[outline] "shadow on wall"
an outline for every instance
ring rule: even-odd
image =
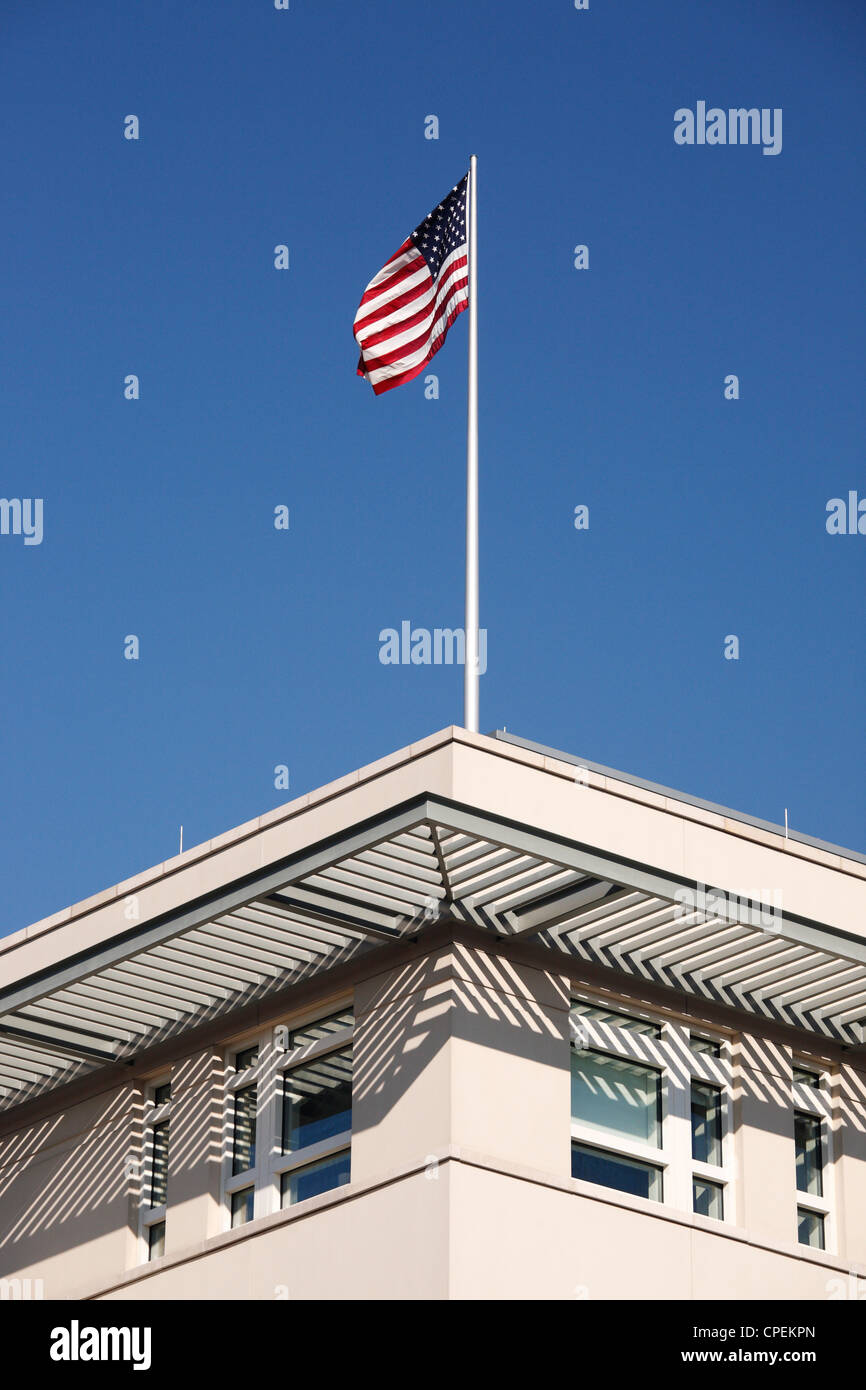
[[[791,1049],[773,1041],[744,1033],[740,1039],[739,1062],[734,1084],[734,1099],[749,1103],[749,1122],[758,1125],[765,1131],[780,1134],[793,1141],[793,1122],[794,1104],[791,1086]],[[832,1122],[834,1138],[834,1159],[844,1154],[866,1160],[866,1077],[844,1061],[841,1067],[832,1068]]]
[[[21,1269],[77,1244],[84,1245],[107,1232],[128,1227],[130,1183],[138,1178],[132,1173],[133,1135],[140,1133],[142,1102],[137,1090],[130,1084],[85,1104],[91,1115],[76,1117],[77,1108],[6,1137],[0,1148],[0,1273]],[[87,1126],[75,1133],[76,1122]]]
[[[569,985],[557,971],[513,962],[506,953],[456,941],[435,955],[413,962],[359,990],[356,1018],[353,1128],[358,1131],[376,1126],[407,1091],[450,1038],[462,1039],[558,1069],[569,1069],[568,1029]],[[735,1132],[745,1123],[794,1143],[791,1048],[776,1040],[745,1033],[740,1035],[733,1081]],[[844,1154],[866,1161],[866,1076],[843,1058],[841,1067],[827,1063],[832,1076],[833,1104],[834,1162]],[[689,1076],[688,1043],[678,1039],[665,1048],[664,1064]],[[579,981],[581,972],[560,961],[556,965]],[[649,998],[644,1005],[649,1012],[658,1012],[658,1000]],[[695,1001],[695,1024],[701,1020],[700,1003]],[[711,1073],[715,1064],[705,1055],[704,1064]],[[726,1081],[719,1067],[719,1085]]]
[[[168,1184],[168,1205],[198,1195],[210,1187],[214,1166],[218,1177],[223,1143],[223,1092],[224,1066],[219,1052],[214,1048],[185,1059],[173,1069]],[[188,1180],[191,1174],[196,1174],[196,1182],[191,1185]]]
[[[0,1140],[0,1275],[27,1268],[112,1233],[125,1242],[130,1234],[137,1235],[141,1199],[148,1196],[151,1175],[145,1160],[144,1092],[137,1085],[128,1084]],[[173,1072],[168,1184],[168,1204],[183,1202],[209,1188],[218,1191],[222,1137],[222,1065],[216,1053],[211,1051],[185,1059]],[[109,1277],[126,1265],[126,1245],[118,1245],[105,1272]]]
[[[462,1040],[560,1070],[568,1070],[568,990],[558,975],[512,962],[509,958],[457,942],[432,955],[408,964],[357,990],[354,1050],[353,1131],[375,1127],[408,1090],[450,1039]]]

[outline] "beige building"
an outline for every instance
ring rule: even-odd
[[[0,941],[0,1290],[6,1297],[97,1298],[825,1299],[858,1296],[866,1283],[866,858],[519,740],[447,729]]]

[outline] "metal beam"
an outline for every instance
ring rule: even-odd
[[[427,815],[442,825],[554,863],[676,903],[684,888],[696,893],[703,889],[710,898],[710,888],[697,881],[599,851],[594,847],[535,830],[520,823],[493,817],[461,804],[436,797],[427,800]],[[795,914],[780,913],[771,905],[763,905],[753,900],[752,913],[772,914],[772,936],[794,941],[866,966],[866,938]],[[733,899],[742,896],[720,883],[711,887]]]
[[[0,1035],[25,1041],[29,1046],[61,1055],[108,1063],[117,1060],[117,1047],[109,1044],[104,1047],[97,1046],[92,1038],[47,1024],[36,1024],[6,1016],[0,1019]]]
[[[520,911],[508,909],[501,914],[515,933],[523,937],[550,928],[579,915],[582,909],[592,906],[604,900],[612,901],[626,895],[626,890],[618,887],[606,879],[600,882],[593,880],[571,891],[558,891],[543,898],[538,906],[529,906]]]
[[[356,906],[354,911],[346,910],[354,904],[350,897],[343,898],[334,893],[308,890],[299,886],[294,892],[278,893],[270,896],[267,901],[299,916],[309,916],[314,922],[344,926],[356,932],[392,941],[399,939],[399,930],[385,924],[386,913]]]
[[[342,835],[337,835],[283,860],[264,871],[249,875],[177,911],[166,913],[0,990],[0,1009],[5,1015],[57,990],[79,982],[116,963],[163,944],[195,928],[261,898],[364,849],[374,847],[413,828],[425,819],[426,799],[421,796],[382,816],[374,817]],[[375,927],[375,922],[357,921],[351,925],[365,935],[397,939],[397,932]]]

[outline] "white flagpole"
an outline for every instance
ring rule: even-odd
[[[473,154],[470,159],[470,170],[468,191],[469,213],[468,241],[469,296],[466,520],[466,578],[464,666],[464,725],[466,729],[477,733],[479,729],[479,578],[478,555],[478,414],[477,391],[477,260],[476,252],[477,174],[477,159]]]

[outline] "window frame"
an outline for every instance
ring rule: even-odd
[[[284,1078],[292,1070],[352,1045],[355,1023],[327,1036],[292,1048],[281,1041],[284,1034],[291,1036],[344,1013],[354,1013],[354,999],[350,996],[334,1003],[312,1007],[226,1049],[224,1083],[225,1093],[221,1195],[222,1226],[226,1230],[241,1228],[231,1226],[231,1200],[234,1193],[250,1186],[254,1188],[253,1221],[281,1210],[281,1182],[283,1175],[345,1150],[351,1151],[351,1129],[288,1154],[282,1153]],[[253,1084],[257,1085],[255,1165],[238,1174],[232,1174],[234,1146],[234,1093]],[[254,1064],[239,1071],[232,1069],[236,1057],[255,1045],[259,1056]]]
[[[722,1198],[723,1212],[729,1207],[725,1189],[730,1180],[728,1170],[730,1166],[730,1140],[732,1133],[730,1106],[730,1090],[716,1080],[692,1073],[689,1078],[688,1092],[689,1097],[690,1149],[691,1177],[712,1183],[723,1188]],[[706,1086],[718,1092],[720,1097],[720,1143],[722,1162],[718,1165],[699,1160],[694,1157],[691,1141],[691,1125],[692,1089],[694,1084]],[[696,1054],[703,1057],[708,1054]],[[729,1145],[726,1151],[726,1139]]]
[[[632,1006],[599,999],[582,991],[573,991],[570,1003],[570,1051],[586,1049],[656,1070],[661,1079],[661,1147],[657,1147],[591,1127],[570,1116],[570,1142],[589,1146],[603,1153],[642,1161],[662,1170],[662,1200],[638,1198],[653,1207],[662,1207],[689,1213],[695,1220],[716,1222],[719,1218],[704,1217],[694,1212],[693,1182],[696,1177],[722,1187],[722,1223],[730,1224],[734,1214],[733,1070],[730,1039],[706,1029],[695,1030],[701,1041],[716,1043],[719,1053],[691,1051],[689,1025]],[[692,1158],[691,1086],[693,1081],[712,1086],[720,1092],[721,1165],[708,1164]],[[661,1028],[661,1037],[575,1013],[581,1006],[601,1009]],[[617,1189],[604,1189],[616,1195]]]
[[[693,1172],[692,1179],[692,1210],[694,1215],[700,1216],[705,1220],[724,1221],[730,1219],[725,1198],[726,1188],[724,1184],[717,1183],[714,1179],[705,1179],[698,1172]],[[700,1213],[695,1210],[694,1201],[694,1187],[696,1183],[702,1183],[719,1191],[721,1197],[722,1209],[721,1217],[712,1216],[708,1213]]]
[[[286,1050],[277,1061],[277,1074],[279,1078],[279,1112],[275,1151],[271,1154],[270,1175],[277,1188],[277,1203],[281,1204],[281,1186],[283,1175],[347,1150],[351,1150],[352,1128],[313,1143],[288,1153],[283,1153],[283,1113],[286,1079],[293,1071],[336,1052],[351,1050],[354,1033],[354,1023],[338,1032]],[[344,1011],[336,1010],[324,1016],[322,1021]],[[290,1030],[294,1032],[302,1031],[306,1025],[302,1024]]]
[[[235,1199],[247,1192],[251,1192],[253,1196],[253,1216],[249,1220],[256,1220],[255,1204],[256,1200],[256,1189],[255,1184],[249,1181],[249,1174],[251,1170],[246,1170],[244,1183],[240,1186],[231,1188],[227,1195],[228,1229],[239,1229],[241,1225],[251,1224],[245,1220],[235,1225],[233,1218],[234,1214],[232,1208]]]
[[[629,1166],[654,1170],[659,1176],[662,1194],[660,1198],[652,1196],[645,1197],[605,1183],[594,1183],[591,1178],[573,1176],[573,1181],[585,1182],[621,1196],[638,1196],[639,1200],[646,1201],[656,1207],[664,1204],[665,1185],[665,1165],[653,1158],[642,1154],[638,1156],[619,1147],[615,1148],[598,1142],[590,1143],[583,1138],[573,1134],[571,1138],[571,1151],[572,1155],[577,1147],[606,1159],[618,1160]],[[648,1147],[646,1153],[650,1154],[656,1151]]]
[[[793,1186],[795,1197],[794,1224],[794,1242],[802,1249],[821,1249],[800,1243],[798,1237],[799,1213],[800,1209],[823,1217],[824,1253],[835,1252],[834,1185],[833,1157],[834,1153],[832,1121],[833,1112],[828,1075],[825,1068],[793,1057],[792,1062],[792,1102],[791,1117]],[[801,1191],[796,1185],[796,1140],[795,1119],[798,1113],[819,1121],[820,1129],[820,1145],[822,1192],[820,1197]],[[794,1080],[793,1069],[801,1067],[818,1078],[818,1085]]]
[[[659,1111],[658,1125],[663,1145],[659,1147],[628,1136],[610,1133],[595,1125],[591,1125],[571,1117],[571,1140],[604,1153],[608,1153],[646,1162],[662,1170],[662,1186],[664,1192],[666,1172],[670,1161],[664,1149],[665,1120],[667,1111],[665,1077],[663,1069],[642,1057],[626,1056],[602,1047],[591,1045],[584,1049],[571,1048],[578,1056],[583,1051],[625,1062],[652,1072],[659,1079],[658,1104]]]
[[[267,1034],[227,1049],[224,1081],[225,1098],[223,1140],[222,1206],[228,1229],[239,1229],[232,1226],[231,1200],[235,1193],[252,1186],[254,1190],[254,1220],[263,1213],[258,1210],[260,1156],[260,1121],[262,1105],[261,1085],[265,1072],[263,1051],[267,1044]],[[235,1100],[237,1092],[256,1086],[255,1119],[256,1123],[255,1164],[239,1172],[234,1173],[235,1112]],[[252,1064],[237,1069],[237,1058],[254,1047],[258,1048],[258,1056]]]
[[[809,1250],[817,1250],[823,1253],[827,1253],[828,1245],[828,1216],[811,1207],[798,1203],[795,1216],[795,1225],[797,1229],[797,1243],[799,1247]],[[816,1217],[821,1224],[820,1228],[823,1239],[822,1244],[814,1245],[809,1242],[799,1241],[799,1227],[801,1215]]]
[[[157,1206],[150,1206],[154,1153],[154,1132],[158,1126],[171,1122],[172,1097],[157,1106],[154,1095],[158,1089],[171,1082],[171,1075],[163,1075],[145,1085],[142,1124],[141,1164],[139,1186],[138,1263],[151,1263],[150,1252],[150,1232],[152,1227],[164,1222],[167,1231],[167,1192],[165,1202]],[[169,1148],[166,1155],[166,1188],[169,1176],[168,1162],[170,1150],[171,1132],[169,1127]]]

